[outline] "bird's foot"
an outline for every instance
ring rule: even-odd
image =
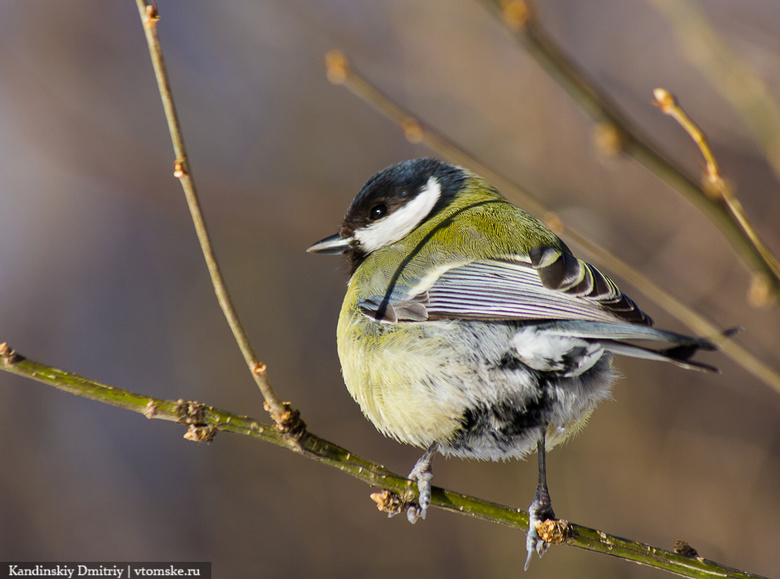
[[[527,534],[526,546],[527,550],[527,558],[524,567],[527,571],[534,551],[541,558],[548,548],[549,544],[541,538],[537,529],[537,524],[541,523],[548,520],[555,520],[555,515],[551,503],[549,495],[545,489],[537,489],[534,499],[529,508],[529,530]]]
[[[407,518],[412,525],[420,518],[424,520],[431,502],[432,494],[432,462],[437,446],[437,444],[428,449],[424,455],[419,459],[408,476],[409,479],[416,482],[419,492],[419,497],[416,503],[409,506],[407,510]]]

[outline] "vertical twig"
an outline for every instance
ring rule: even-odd
[[[291,409],[288,404],[282,403],[273,389],[267,376],[267,367],[257,357],[239,320],[220,270],[209,236],[200,205],[188,158],[180,125],[175,107],[157,30],[159,14],[155,5],[149,0],[136,0],[145,32],[175,154],[174,176],[178,178],[182,186],[216,295],[220,306],[253,377],[265,399],[265,406],[276,423],[288,431],[300,433],[303,427],[297,412]]]

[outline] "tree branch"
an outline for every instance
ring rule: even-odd
[[[780,105],[772,96],[765,82],[729,48],[728,43],[717,33],[700,3],[693,0],[649,0],[665,16],[674,29],[682,53],[704,75],[723,98],[729,102],[761,148],[776,177],[780,178]]]
[[[422,143],[454,163],[468,167],[484,177],[513,199],[519,199],[524,208],[540,217],[557,233],[576,243],[597,264],[604,267],[630,282],[636,289],[691,329],[694,333],[716,339],[721,335],[721,329],[715,323],[698,313],[675,297],[665,289],[578,231],[564,224],[562,220],[536,197],[517,183],[498,173],[452,142],[431,127],[425,125],[406,110],[374,86],[350,65],[345,55],[338,50],[331,50],[325,56],[327,77],[333,84],[341,84],[397,124],[410,142]],[[729,357],[776,392],[780,394],[780,374],[732,340],[724,340],[720,345],[721,350]]]
[[[289,404],[282,403],[272,387],[268,378],[266,365],[258,359],[239,319],[218,264],[201,209],[184,142],[183,136],[174,103],[169,80],[157,32],[157,25],[159,17],[156,6],[148,0],[137,0],[140,16],[142,20],[159,90],[166,116],[175,154],[174,175],[180,180],[193,221],[196,232],[219,304],[254,379],[264,398],[266,407],[276,423],[284,425],[285,430],[293,436],[299,435],[305,428],[297,412],[291,409]]]
[[[499,17],[509,31],[526,49],[531,56],[563,87],[590,118],[596,123],[600,134],[610,136],[605,140],[613,150],[625,152],[647,168],[677,191],[708,216],[730,243],[740,258],[752,271],[765,279],[774,302],[780,304],[780,263],[757,234],[755,228],[745,215],[736,215],[723,197],[708,195],[704,188],[660,152],[659,148],[629,122],[617,105],[605,94],[596,88],[596,84],[558,47],[541,26],[534,7],[524,0],[480,0],[488,9]]]
[[[730,186],[722,176],[716,159],[703,132],[699,127],[679,105],[675,96],[670,92],[662,88],[654,89],[655,104],[666,114],[674,119],[688,134],[698,147],[705,161],[706,191],[710,197],[719,198],[728,209],[733,218],[740,223],[745,231],[758,246],[763,247],[763,251],[769,251],[765,247],[761,246],[758,234],[752,226],[741,204]],[[759,307],[767,304],[771,298],[770,285],[764,274],[756,274],[747,297],[753,305]],[[764,257],[769,260],[773,258],[770,254]]]
[[[6,343],[0,343],[0,369],[47,384],[65,392],[142,414],[150,419],[158,419],[187,425],[186,439],[198,442],[211,442],[219,431],[237,434],[286,448],[311,459],[337,469],[383,491],[372,496],[381,510],[394,514],[399,513],[418,498],[417,484],[374,462],[362,458],[335,444],[306,431],[294,441],[277,425],[268,425],[246,416],[241,416],[193,401],[158,399],[107,385],[28,359],[17,353]],[[546,522],[544,538],[555,544],[563,544],[612,556],[684,576],[705,579],[722,578],[763,579],[759,576],[724,566],[696,555],[692,549],[669,551],[562,520]],[[431,504],[445,510],[523,530],[527,529],[529,520],[527,511],[487,501],[434,486]]]

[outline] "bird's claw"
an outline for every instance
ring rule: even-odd
[[[408,478],[417,482],[419,493],[419,497],[416,504],[409,506],[407,510],[407,518],[411,524],[416,523],[418,519],[425,519],[427,514],[428,507],[430,506],[432,495],[432,480],[433,474],[430,465],[416,465],[410,474]]]
[[[527,557],[524,566],[524,570],[528,570],[534,551],[541,558],[550,545],[541,538],[535,526],[535,524],[544,520],[545,519],[537,519],[532,516],[529,523],[529,529],[526,541]]]
[[[407,518],[411,524],[416,523],[420,518],[425,519],[432,497],[432,461],[437,445],[434,445],[429,448],[416,464],[408,476],[409,479],[416,482],[419,492],[419,496],[417,502],[409,506],[407,510]]]
[[[526,540],[527,556],[524,568],[527,571],[534,551],[541,558],[549,546],[549,544],[541,538],[537,529],[538,524],[548,520],[554,520],[555,516],[551,504],[549,497],[545,490],[537,490],[534,500],[529,508],[529,529]]]

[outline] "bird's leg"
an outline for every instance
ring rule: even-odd
[[[535,527],[536,523],[555,518],[547,485],[546,476],[546,448],[545,443],[546,427],[543,426],[537,443],[538,465],[538,483],[534,499],[529,508],[529,529],[526,544],[528,554],[524,567],[527,571],[534,550],[541,557],[549,545],[541,539]]]
[[[417,462],[408,476],[409,479],[416,481],[419,491],[419,498],[417,503],[407,508],[407,517],[410,523],[414,524],[420,518],[425,519],[431,501],[432,489],[431,483],[433,474],[432,469],[432,464],[433,458],[438,448],[438,443],[434,443],[427,449],[423,455]]]

